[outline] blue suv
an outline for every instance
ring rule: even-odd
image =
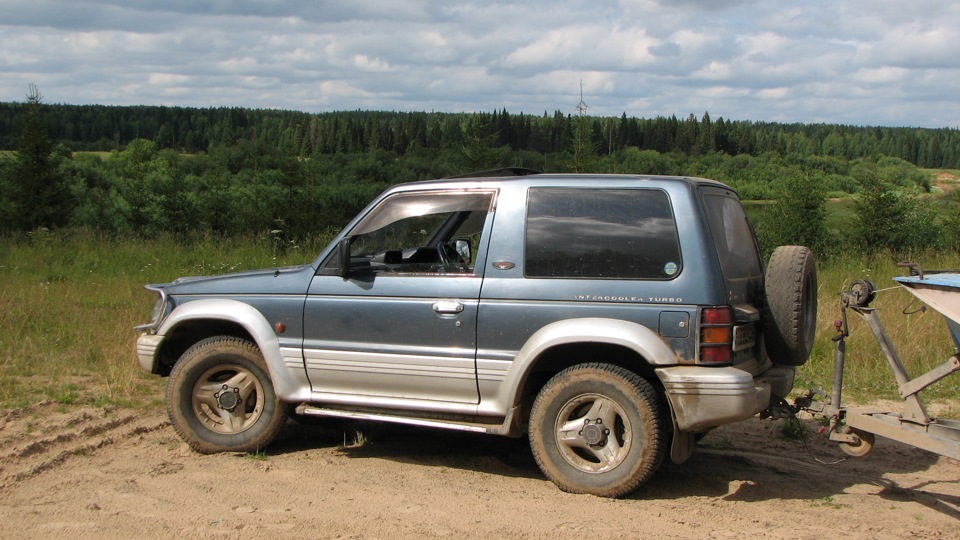
[[[650,477],[667,456],[678,464],[692,455],[695,438],[713,428],[759,414],[792,390],[795,367],[804,364],[811,350],[816,314],[816,274],[812,252],[803,246],[778,247],[765,269],[755,237],[735,192],[721,183],[699,178],[619,175],[530,174],[523,169],[393,186],[372,202],[308,265],[208,277],[189,277],[146,288],[159,294],[152,322],[144,326],[136,348],[141,366],[150,373],[169,376],[165,402],[174,429],[197,452],[253,451],[265,448],[281,430],[289,414],[387,421],[527,438],[542,472],[565,491],[615,497],[630,493]]]

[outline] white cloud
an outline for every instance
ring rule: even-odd
[[[364,54],[358,54],[353,57],[353,63],[355,67],[364,71],[373,72],[385,72],[390,70],[390,66],[389,63],[378,57],[372,58]]]
[[[815,0],[787,5],[757,0],[622,0],[618,2],[572,2],[533,0],[525,3],[354,0],[303,1],[295,0],[0,0],[0,101],[22,101],[29,83],[37,83],[48,101],[70,103],[213,105],[286,108],[310,111],[368,109],[472,111],[507,108],[511,112],[571,111],[578,101],[581,80],[591,115],[702,115],[735,119],[956,127],[960,106],[954,95],[960,80],[960,56],[953,38],[960,23],[960,2],[935,0],[905,5],[899,0]]]
[[[783,87],[773,88],[759,90],[756,94],[759,98],[763,99],[782,100],[790,95],[790,89]]]
[[[162,86],[181,86],[190,81],[190,77],[183,75],[168,73],[150,73],[147,80],[148,84]]]
[[[853,79],[869,84],[889,84],[907,81],[912,71],[906,68],[890,66],[883,66],[885,67],[873,68],[866,67],[859,69],[856,73],[852,74]]]

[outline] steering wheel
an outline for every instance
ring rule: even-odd
[[[450,242],[440,242],[437,246],[437,253],[444,270],[445,272],[461,273],[465,271],[461,258],[455,247]]]

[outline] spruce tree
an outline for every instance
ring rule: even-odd
[[[36,86],[31,83],[27,97],[26,108],[21,127],[19,143],[10,181],[11,209],[14,213],[13,226],[21,230],[34,230],[44,227],[54,227],[65,224],[68,220],[71,207],[69,190],[63,177],[59,174],[54,144],[48,137],[43,117],[42,96]]]

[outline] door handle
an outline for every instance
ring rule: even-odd
[[[461,313],[464,309],[463,304],[457,301],[438,301],[432,305],[434,311],[440,314],[456,314]]]

